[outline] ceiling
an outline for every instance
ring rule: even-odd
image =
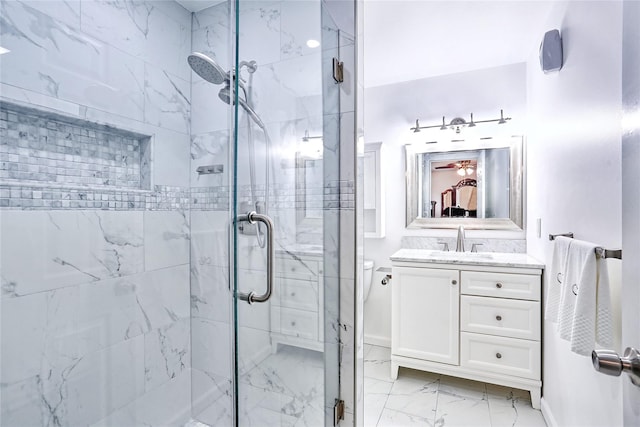
[[[224,0],[176,0],[176,2],[183,6],[186,10],[193,12],[197,12],[220,3]]]
[[[546,1],[522,1],[518,0],[504,1],[441,1],[365,0],[364,5],[364,86],[370,87],[521,62],[525,62],[532,51],[537,49],[545,31],[552,29],[543,27],[554,2]]]

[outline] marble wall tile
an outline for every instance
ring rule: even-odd
[[[232,302],[232,292],[229,288],[229,269],[224,267],[196,265],[191,265],[191,316],[198,317],[221,322],[229,322]]]
[[[230,230],[229,223],[230,213],[222,211],[194,211],[191,211],[191,254],[192,266],[196,265],[224,267],[228,268],[229,264],[229,246]]]
[[[154,388],[188,372],[191,364],[190,327],[190,320],[188,317],[179,320],[167,326],[156,329],[145,335],[145,357],[145,391],[148,392]]]
[[[144,211],[144,236],[145,270],[148,271],[185,264],[189,264],[190,231],[189,226],[189,216],[187,212],[183,211]]]
[[[2,382],[0,385],[0,417],[3,421],[3,425],[12,426],[36,426],[43,425],[51,419],[51,417],[44,418],[41,411],[40,383],[39,378],[34,376],[22,381],[11,383]]]
[[[3,298],[2,303],[1,331],[3,339],[1,370],[2,383],[14,383],[40,374],[44,359],[56,359],[74,360],[158,329],[166,328],[179,320],[189,319],[188,266],[184,266],[120,278],[104,280],[15,298]]]
[[[223,69],[227,70],[231,69],[231,60],[229,22],[229,11],[230,3],[222,2],[222,3],[195,13],[194,12],[192,23],[192,51],[201,52],[215,60]]]
[[[465,245],[470,249],[473,243],[478,243],[483,245],[478,247],[479,252],[519,253],[526,253],[526,239],[493,239],[465,238]],[[420,249],[424,249],[441,250],[443,246],[437,242],[447,242],[449,246],[450,250],[454,250],[456,243],[455,237],[432,237],[410,236],[403,236],[401,242],[401,248]]]
[[[216,131],[220,131],[232,128],[232,107],[221,100],[218,95],[219,92],[223,87],[204,81],[201,77],[192,72],[191,121],[191,129],[192,135],[196,135]]]
[[[210,426],[226,426],[231,427],[233,411],[232,395],[233,393],[231,379],[222,377],[193,368],[192,371],[192,417],[197,420]]]
[[[312,40],[321,41],[320,2],[282,2],[281,11],[281,58],[287,58],[311,54],[316,52],[319,48],[311,48],[307,46],[307,41]]]
[[[253,76],[253,85],[254,91],[253,100],[256,112],[260,115],[263,121],[268,123],[306,117],[310,115],[321,115],[322,103],[300,103],[299,99],[310,97],[319,97],[322,92],[320,68],[320,52],[313,54],[289,59],[270,64],[258,65],[258,69]],[[300,109],[301,104],[308,108]]]
[[[144,314],[138,302],[136,284],[128,278],[111,279],[69,287],[45,293],[47,300],[46,311],[47,317],[45,325],[44,352],[48,357],[55,356],[70,359],[82,357],[87,354],[104,349],[147,332],[148,328]],[[18,315],[11,316],[13,320],[27,317],[32,313],[28,311]],[[34,298],[34,294],[23,298]],[[11,298],[7,303],[12,303]]]
[[[228,129],[201,134],[191,136],[191,187],[199,187],[224,186],[229,185],[229,146],[231,143]],[[223,165],[224,171],[218,174],[198,174],[196,171],[199,166],[207,166],[209,165]]]
[[[162,67],[173,74],[187,81],[190,73],[186,59],[190,52],[191,30],[191,17],[189,11],[165,1],[139,1],[133,2],[122,0],[110,1],[82,0],[82,31],[146,62]]]
[[[143,230],[142,212],[112,211],[3,211],[0,227],[3,237],[1,241],[3,255],[0,264],[2,268],[2,298],[17,296],[108,278],[132,275],[143,270]]]
[[[40,0],[32,0],[26,1],[22,0],[22,2],[27,3],[31,7],[51,17],[56,20],[76,28],[80,28],[80,20],[81,0],[58,0],[54,1]]]
[[[190,315],[189,278],[189,265],[180,266],[147,272],[128,279],[135,283],[137,302],[143,314],[145,323],[145,333],[154,329],[165,327],[181,319],[188,319]]]
[[[42,359],[42,372],[18,384],[10,384],[2,383],[3,397],[1,404],[3,421],[11,425],[28,425],[36,419],[36,413],[39,418],[37,425],[88,425],[140,396],[144,391],[144,359],[143,336],[122,342],[109,348],[80,357],[71,359],[64,357]],[[9,390],[18,392],[9,394]]]
[[[77,104],[59,99],[53,96],[46,95],[38,92],[14,86],[0,82],[0,99],[16,104],[21,105],[34,106],[40,109],[70,116],[75,117],[79,116],[80,107]],[[4,66],[0,55],[0,67]]]
[[[272,350],[269,332],[262,329],[257,329],[250,327],[238,326],[237,353],[238,351],[237,367],[239,375],[243,375],[257,367],[268,357]]]
[[[267,2],[259,1],[248,1],[240,3],[239,40],[239,54],[240,60],[253,60],[257,61],[258,65],[270,64],[280,60],[281,19],[281,2]]]
[[[145,122],[187,134],[190,132],[190,81],[178,77],[157,66],[145,64],[145,95],[144,118]]]
[[[153,185],[162,185],[188,187],[190,176],[189,164],[190,162],[189,153],[190,139],[189,135],[157,127],[153,129],[153,158],[152,163]]]
[[[232,378],[231,342],[231,328],[229,323],[213,321],[195,317],[192,321],[192,364],[193,368],[198,369],[208,375],[214,375],[221,378]]]
[[[79,29],[56,20],[34,8],[29,2],[2,2],[2,14],[5,19],[2,41],[4,47],[12,50],[11,55],[3,55],[0,76],[3,83],[45,94],[49,96],[142,120],[144,105],[144,63],[138,58],[128,54],[83,33]]]
[[[183,426],[190,420],[190,400],[191,396],[190,387],[190,372],[187,370],[170,381],[154,389],[115,411],[97,422],[89,424],[93,427],[134,426]]]
[[[0,363],[0,390],[3,394],[9,392],[4,388],[32,378],[40,374],[41,361],[44,350],[44,341],[46,337],[46,323],[48,319],[47,313],[49,297],[46,293],[39,293],[18,298],[4,298],[0,300],[1,308],[1,316],[0,333],[2,340]],[[23,384],[16,387],[21,390],[29,384]]]

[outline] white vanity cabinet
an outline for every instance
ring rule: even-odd
[[[394,284],[400,284],[392,287],[392,348],[395,355],[450,364],[458,364],[459,356],[459,284],[459,274],[458,270],[399,267],[393,269]]]
[[[308,254],[302,254],[282,252],[276,254],[276,263],[274,291],[271,300],[271,336],[272,352],[277,352],[278,344],[283,344],[306,348],[318,351],[323,351],[324,330],[322,280],[322,255]]]
[[[393,255],[391,377],[396,380],[400,366],[527,390],[531,392],[532,407],[540,409],[541,385],[541,283],[542,266],[533,262],[529,266],[525,261],[515,268],[513,263],[476,262],[471,264],[439,262],[418,262]],[[533,260],[524,254],[522,260]]]

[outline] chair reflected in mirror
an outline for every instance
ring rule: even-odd
[[[461,180],[455,185],[447,189],[441,193],[441,217],[466,217],[477,218],[477,180],[465,178]]]

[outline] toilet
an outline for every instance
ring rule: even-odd
[[[368,297],[371,290],[373,271],[374,262],[371,260],[366,260],[365,258],[363,265],[364,265],[363,286],[364,284],[363,291],[364,301],[366,301]]]

